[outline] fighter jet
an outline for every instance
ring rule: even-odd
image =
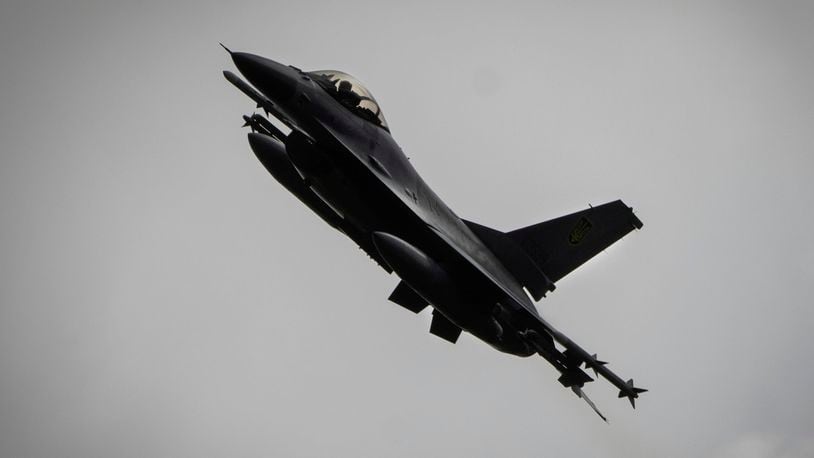
[[[259,108],[291,130],[287,134],[262,115],[244,116],[245,125],[252,128],[247,141],[267,172],[329,225],[347,236],[387,272],[401,277],[389,300],[415,313],[432,308],[431,333],[454,344],[464,330],[501,352],[523,357],[539,354],[561,374],[558,381],[588,403],[603,420],[608,421],[581,388],[594,379],[583,370],[588,368],[620,389],[619,396],[628,398],[632,406],[644,390],[614,374],[605,363],[578,345],[542,317],[533,303],[555,289],[556,282],[628,233],[643,226],[630,207],[618,200],[505,233],[461,218],[447,206],[423,180],[394,139],[379,104],[359,80],[335,69],[306,72],[251,53],[232,52],[224,46],[248,83],[231,72],[223,71],[226,79],[254,101]]]

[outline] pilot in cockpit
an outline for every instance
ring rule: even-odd
[[[350,111],[360,117],[371,122],[389,132],[389,129],[380,108],[370,92],[356,79],[345,73],[332,70],[323,70],[308,73],[314,80],[318,84],[327,92]]]
[[[362,100],[361,96],[352,90],[352,83],[346,80],[339,81],[338,90],[338,98],[341,103],[351,109],[355,108],[359,105]]]

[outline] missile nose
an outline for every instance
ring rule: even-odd
[[[298,83],[296,72],[291,68],[270,59],[248,53],[238,52],[231,52],[231,56],[240,73],[254,86],[271,99],[278,102],[289,99],[294,93]]]

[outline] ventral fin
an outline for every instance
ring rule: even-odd
[[[430,333],[431,333],[454,344],[458,339],[462,331],[462,329],[450,321],[443,315],[436,310],[433,310],[433,316],[430,329]]]
[[[419,295],[408,285],[402,280],[387,299],[415,313],[418,313],[425,309],[428,305],[427,301]]]

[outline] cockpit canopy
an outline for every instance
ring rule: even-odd
[[[342,72],[331,70],[307,72],[318,84],[344,106],[357,115],[381,127],[389,132],[389,128],[380,107],[371,94],[357,79],[352,76]]]

